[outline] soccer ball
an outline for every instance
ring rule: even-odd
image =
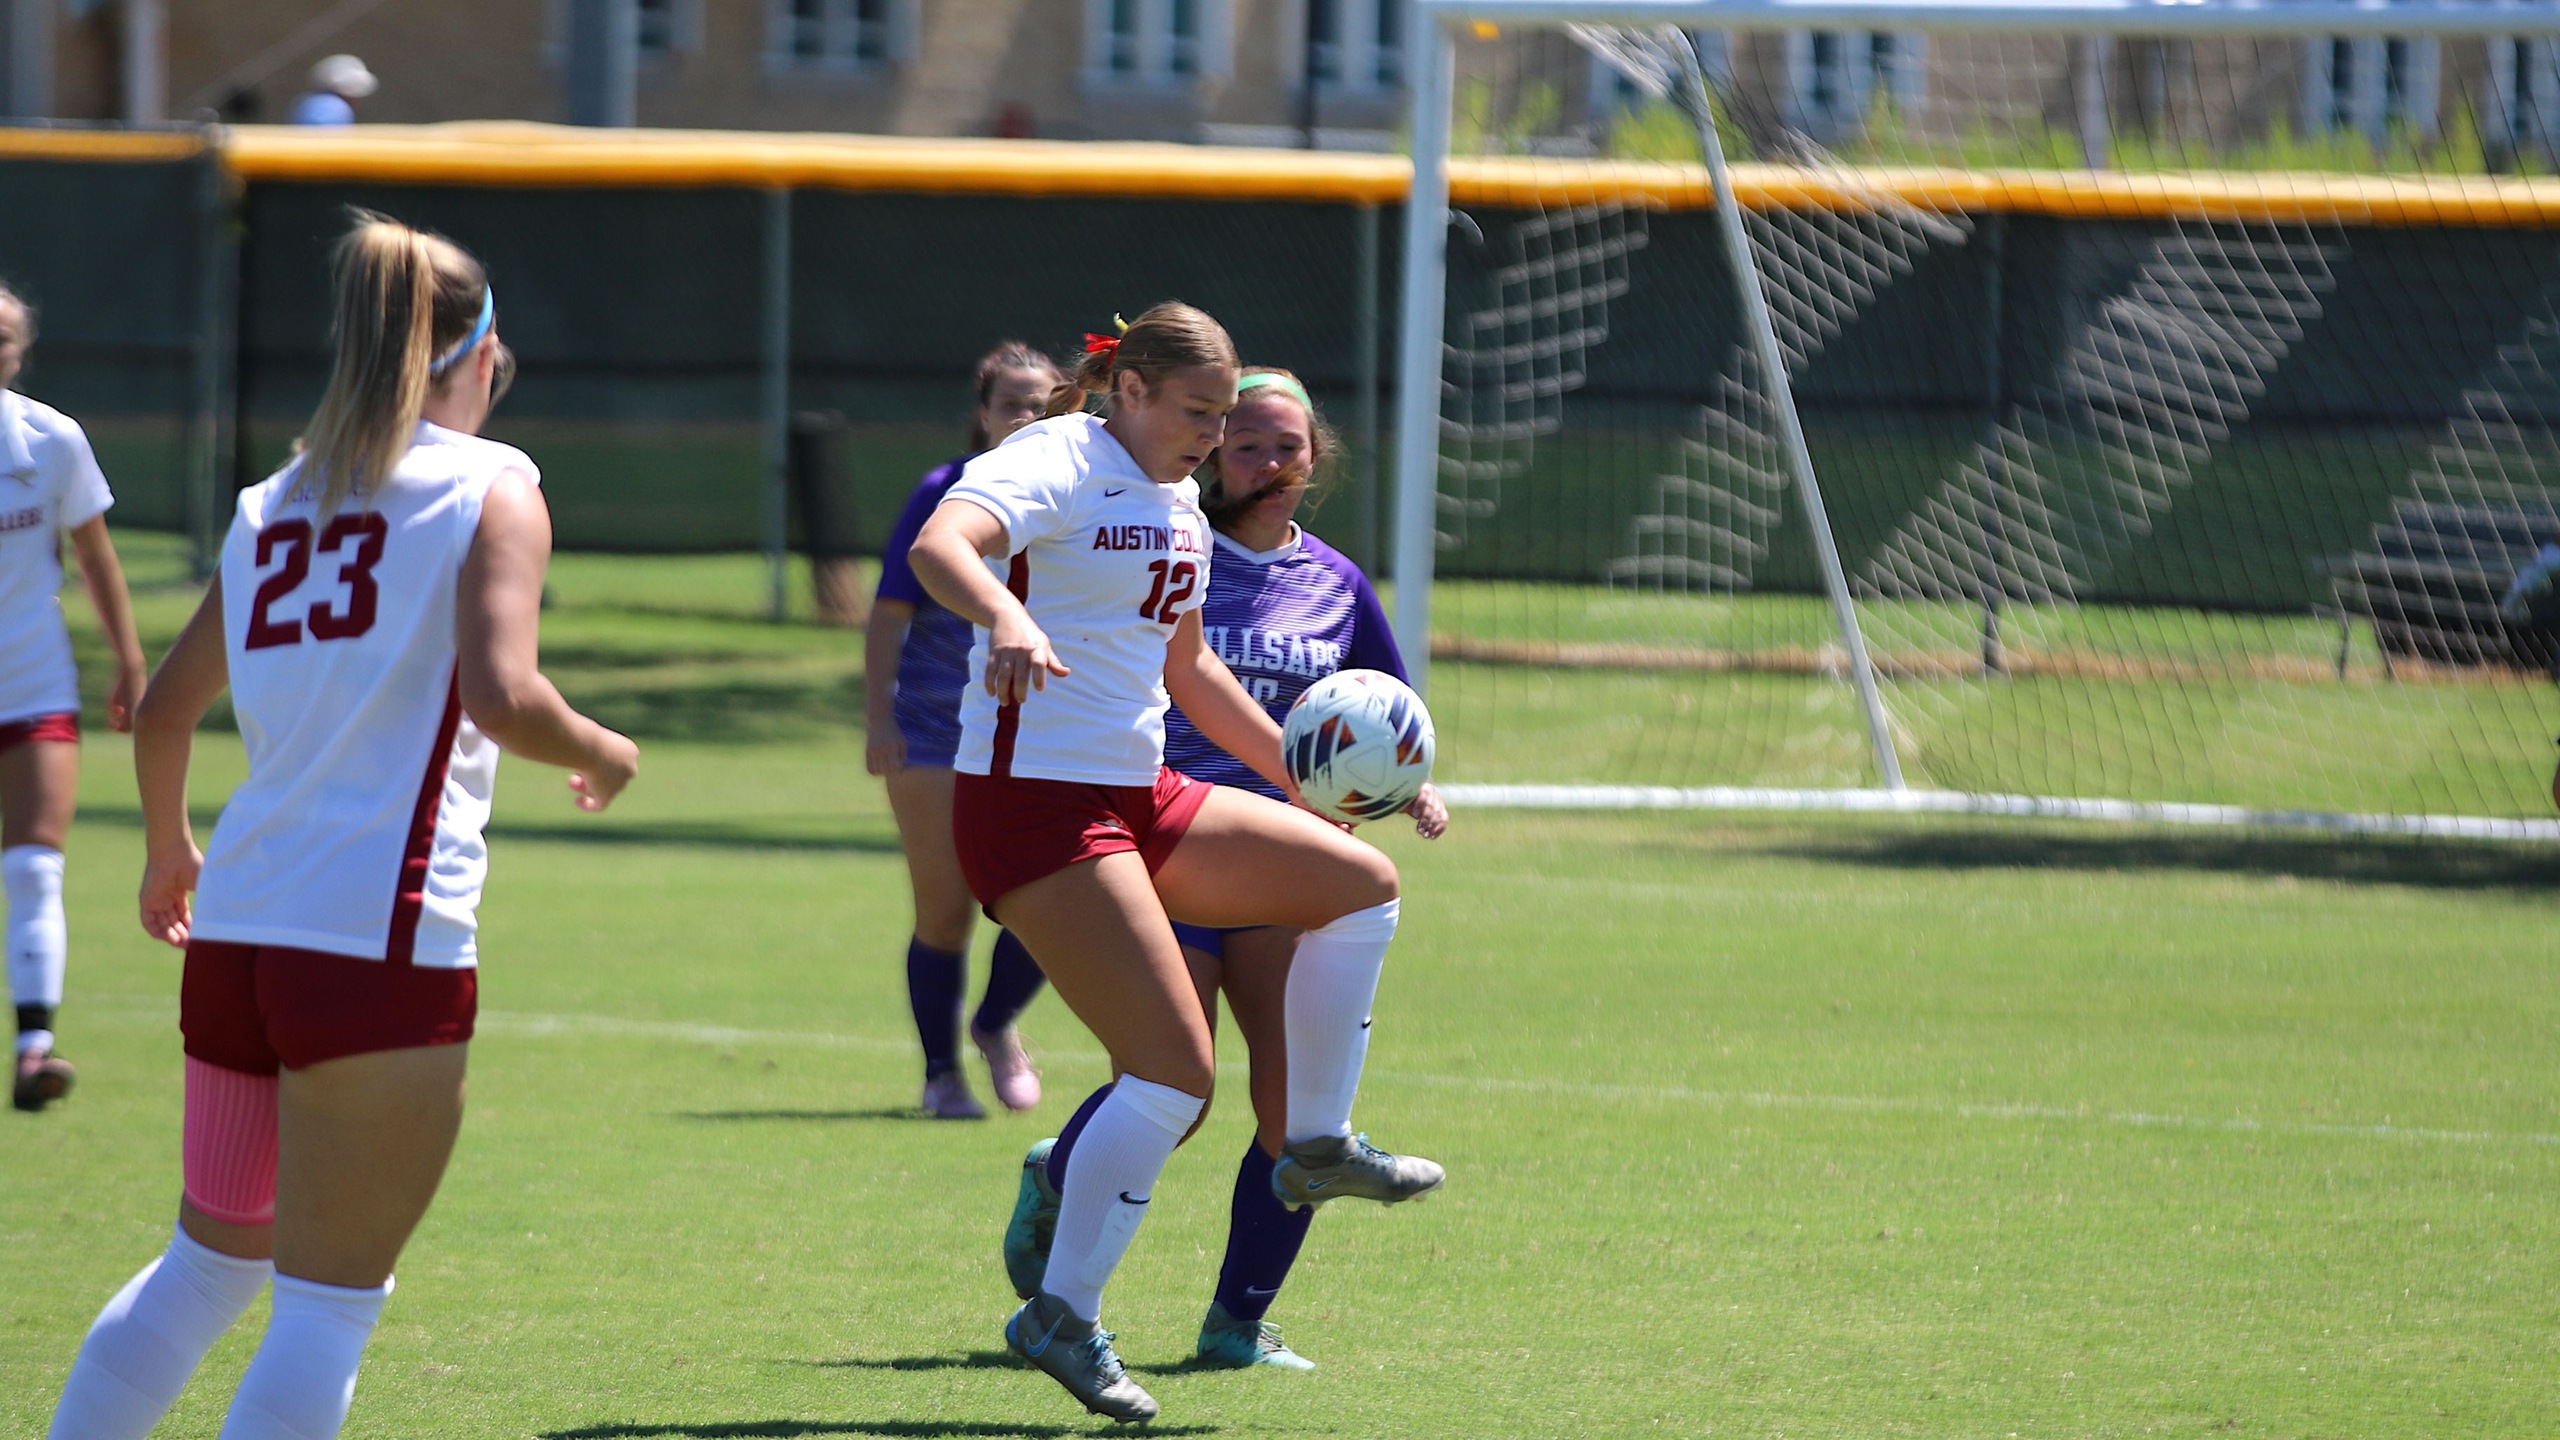
[[[1377,819],[1406,810],[1429,778],[1436,749],[1432,720],[1420,697],[1402,681],[1374,669],[1347,669],[1318,680],[1291,706],[1283,726],[1283,760],[1305,803],[1318,813],[1349,824]]]

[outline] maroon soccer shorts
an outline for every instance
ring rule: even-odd
[[[1113,853],[1138,852],[1151,874],[1165,863],[1214,787],[1167,768],[1160,768],[1153,786],[1109,786],[1050,780],[957,774],[953,818],[960,867],[973,895],[987,908],[1018,888],[1080,862]]]
[[[265,1076],[352,1055],[469,1041],[476,1016],[476,969],[430,968],[288,948],[192,939],[187,946],[182,981],[180,1018],[185,1054],[210,1065]]]

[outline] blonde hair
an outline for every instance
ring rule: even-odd
[[[370,495],[406,453],[428,397],[436,357],[472,333],[489,293],[485,272],[479,262],[451,241],[361,209],[333,252],[335,354],[326,390],[300,443],[304,468],[295,490],[309,494],[316,484],[320,511],[330,513],[348,499]]]
[[[1147,309],[1119,335],[1117,345],[1089,351],[1081,357],[1072,377],[1052,391],[1046,411],[1051,417],[1081,409],[1090,395],[1111,393],[1117,373],[1134,373],[1150,388],[1160,383],[1165,374],[1175,370],[1210,365],[1237,366],[1237,352],[1225,329],[1204,311],[1177,301],[1166,301]]]
[[[1305,458],[1306,510],[1311,515],[1330,491],[1340,441],[1310,398],[1300,399],[1305,387],[1301,378],[1281,366],[1246,366],[1239,378],[1259,374],[1277,375],[1297,389],[1266,385],[1247,393],[1279,396],[1301,404],[1307,418],[1309,447]],[[1209,456],[1202,469],[1208,478],[1202,486],[1201,505],[1213,528],[1225,533],[1253,505],[1259,502],[1269,491],[1228,495],[1219,463],[1223,445]]]

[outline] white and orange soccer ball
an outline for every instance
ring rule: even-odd
[[[1291,706],[1283,726],[1283,759],[1306,804],[1320,814],[1349,824],[1375,820],[1406,810],[1429,779],[1435,754],[1435,733],[1430,715],[1419,696],[1401,680],[1378,670],[1348,668],[1317,681]]]

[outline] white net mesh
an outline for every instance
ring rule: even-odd
[[[2546,141],[2518,105],[2551,57],[2539,43],[2412,40],[2166,42],[1899,34],[1703,35],[1581,26],[1474,38],[1461,48],[1452,248],[1433,697],[1456,780],[1578,786],[1860,788],[1879,774],[1794,485],[1777,387],[1758,369],[1738,286],[1710,240],[1691,72],[1708,80],[1763,297],[1906,774],[1923,788],[2364,814],[2520,817],[2546,812],[2560,602],[2534,607],[2536,555],[2560,568],[2553,494],[2557,246],[2511,222],[2560,210],[2560,188],[2529,176]]]

